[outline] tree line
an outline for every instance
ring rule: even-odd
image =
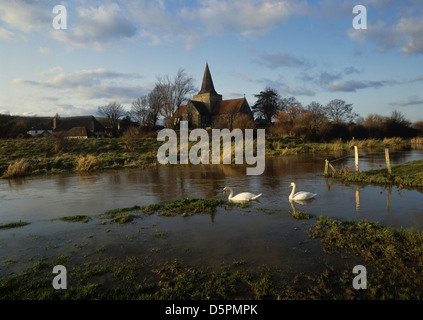
[[[109,103],[108,105],[98,107],[98,114],[108,119],[109,126],[114,129],[117,129],[119,119],[123,118],[124,123],[133,123],[139,125],[153,128],[157,125],[159,118],[163,119],[164,126],[171,128],[176,128],[177,124],[174,120],[174,115],[179,106],[186,102],[196,90],[193,84],[193,78],[187,75],[183,69],[179,69],[175,77],[172,79],[168,76],[159,77],[153,89],[146,95],[140,96],[132,102],[130,111],[126,111],[122,105],[116,102]]]
[[[364,119],[354,112],[352,104],[347,103],[343,100],[339,99],[333,99],[325,105],[318,102],[314,101],[304,106],[294,97],[282,98],[275,89],[269,87],[254,96],[258,99],[252,107],[252,110],[265,126],[269,128],[270,134],[278,136],[297,136],[309,141],[328,141],[339,138],[344,139],[360,139],[394,137],[410,138],[423,134],[423,121],[417,122],[413,124],[405,118],[403,114],[396,110],[392,112],[390,116],[384,116],[377,114],[370,114]]]
[[[281,97],[275,88],[267,87],[262,91],[255,95],[256,101],[251,108],[256,121],[240,118],[230,125],[231,129],[238,127],[242,129],[258,127],[267,127],[267,134],[275,136],[297,136],[309,141],[329,141],[335,139],[359,139],[393,137],[399,137],[408,138],[423,134],[423,121],[412,123],[399,111],[393,111],[390,116],[384,116],[377,114],[370,114],[364,119],[354,112],[352,105],[340,99],[331,100],[325,105],[314,101],[305,106],[294,97]],[[165,76],[158,78],[153,89],[147,94],[139,97],[133,101],[128,112],[123,105],[115,101],[106,105],[98,107],[98,115],[104,118],[109,131],[115,136],[121,135],[129,128],[137,127],[154,132],[160,119],[165,127],[176,129],[178,125],[175,115],[179,106],[188,101],[197,90],[194,85],[194,80],[183,69],[179,69],[176,75],[172,78]],[[24,135],[32,126],[42,124],[48,125],[50,118],[23,117],[4,115],[0,115],[0,138],[13,138]],[[214,123],[214,127],[219,128],[228,124]]]

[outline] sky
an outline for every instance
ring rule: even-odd
[[[400,111],[410,122],[423,121],[423,0],[325,0],[319,1],[263,0],[212,0],[196,1],[174,0],[123,0],[119,1],[51,0],[0,0],[0,113],[13,115],[62,116],[97,115],[98,107],[116,101],[129,111],[132,101],[152,91],[159,77],[174,77],[181,68],[193,79],[195,86],[200,89],[206,63],[208,63],[216,91],[226,99],[245,97],[251,106],[256,102],[255,96],[267,87],[275,88],[282,97],[294,97],[305,106],[313,101],[325,104],[334,99],[341,99],[353,106],[353,110],[364,118],[373,113],[388,116],[395,110]],[[52,11],[57,4],[66,10]],[[353,12],[355,5],[361,5],[361,10]]]

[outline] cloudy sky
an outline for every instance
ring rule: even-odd
[[[411,122],[423,120],[423,0],[326,0],[316,1],[266,0],[212,0],[196,1],[174,0],[69,1],[51,0],[0,0],[0,113],[27,115],[65,116],[96,114],[98,106],[116,101],[128,108],[133,100],[149,92],[159,76],[174,76],[181,67],[193,78],[199,90],[206,62],[209,64],[216,90],[226,99],[246,96],[251,106],[255,101],[255,95],[268,86],[276,88],[282,97],[294,97],[304,105],[314,101],[325,104],[334,99],[341,99],[353,104],[354,110],[364,118],[371,113],[390,115],[393,110],[400,110]],[[352,11],[356,4],[362,4],[367,10],[367,29],[353,29],[353,19],[358,15]],[[52,22],[59,13],[52,13],[56,4],[66,7],[66,29],[55,29]]]

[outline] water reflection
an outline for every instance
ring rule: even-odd
[[[294,216],[298,213],[297,212],[296,208],[295,203],[302,205],[306,205],[312,203],[314,199],[300,200],[295,200],[289,199],[290,204],[291,204],[292,209],[292,213]]]
[[[307,205],[307,212],[316,215],[332,216],[348,219],[368,219],[397,226],[414,226],[423,229],[422,189],[392,191],[397,187],[382,187],[357,184],[345,184],[323,177],[324,161],[329,155],[312,155],[297,155],[266,159],[266,168],[263,174],[258,176],[249,176],[245,175],[246,165],[207,165],[161,166],[145,170],[132,170],[100,173],[89,175],[79,175],[75,174],[26,178],[20,179],[0,180],[1,205],[0,210],[0,223],[7,221],[50,219],[62,216],[80,214],[95,215],[111,209],[164,202],[184,198],[212,198],[225,199],[221,192],[226,184],[237,190],[263,194],[259,201],[267,208],[284,210],[288,211],[296,205]],[[318,194],[318,199],[309,203],[291,203],[287,201],[291,191],[288,186],[291,181],[296,181],[302,189]],[[423,158],[423,151],[412,150],[403,154],[392,153],[391,165]],[[360,158],[360,169],[364,170],[375,165],[378,154],[372,156],[370,153]],[[343,160],[347,165],[354,161],[353,157]]]

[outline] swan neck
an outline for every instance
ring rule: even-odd
[[[292,190],[291,195],[290,193],[289,199],[292,199],[295,192],[296,187],[294,183]]]
[[[230,193],[228,199],[231,199],[233,196],[233,192],[232,188],[228,187],[226,188],[230,190]]]

